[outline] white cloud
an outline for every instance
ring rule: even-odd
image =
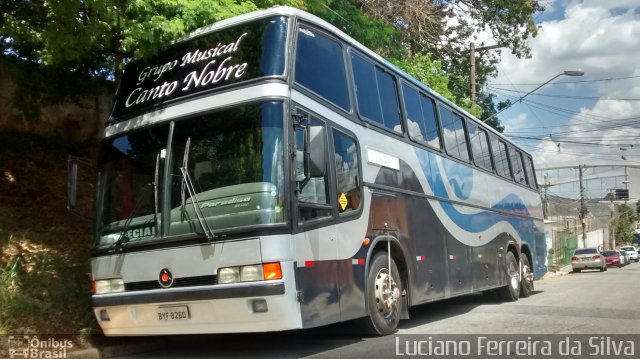
[[[502,83],[512,82],[517,83],[541,83],[566,69],[583,68],[588,76],[593,78],[596,74],[605,73],[611,75],[628,75],[635,72],[639,65],[640,47],[637,42],[640,37],[640,16],[631,8],[621,14],[614,15],[611,11],[626,1],[584,1],[583,3],[573,2],[565,8],[565,18],[560,20],[544,22],[538,36],[530,41],[533,55],[532,59],[519,59],[503,50],[503,59],[499,76],[495,82]],[[636,0],[635,5],[640,6]]]
[[[640,2],[636,0],[598,0],[566,1],[559,0],[551,3],[552,10],[565,5],[564,18],[543,22],[538,37],[530,41],[533,59],[519,59],[504,51],[495,83],[542,83],[565,70],[582,68],[586,76],[579,78],[560,77],[553,82],[640,76]],[[559,102],[560,98],[528,98],[538,102],[551,103],[555,102],[555,106],[580,112],[566,119],[540,110],[534,110],[549,124],[568,126],[540,130],[540,134],[554,133],[554,139],[538,143],[534,156],[538,164],[544,166],[568,163],[574,164],[586,161],[599,162],[612,162],[617,159],[624,163],[640,162],[640,101],[615,101],[610,99],[640,99],[640,78],[624,80],[582,83],[571,85],[548,85],[539,92],[576,96],[600,97],[590,103],[568,100]],[[539,120],[530,115],[531,108],[520,105],[501,117],[508,131],[537,127],[543,128]],[[615,146],[603,146],[614,142],[618,143],[627,142],[638,142],[638,147],[624,151]],[[559,150],[555,140],[560,138],[570,141],[598,143],[602,146],[588,146],[561,142]],[[513,86],[520,91],[529,91],[533,87]],[[620,160],[620,155],[626,155],[627,161]],[[629,125],[621,128],[611,128],[622,124]],[[597,131],[585,132],[596,127]],[[634,117],[639,119],[622,121]]]

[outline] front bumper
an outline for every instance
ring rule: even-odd
[[[294,277],[291,266],[283,266],[283,280],[251,282],[180,288],[159,289],[92,296],[92,301],[96,318],[106,336],[159,335],[183,334],[228,333],[279,331],[302,328],[300,306],[296,296]],[[159,309],[169,307],[187,308],[188,319],[163,320],[158,316]],[[256,300],[266,303],[267,311],[256,311],[253,305]]]

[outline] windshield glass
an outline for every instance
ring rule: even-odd
[[[239,107],[198,116],[175,122],[171,149],[167,148],[169,133],[169,124],[104,141],[102,149],[99,186],[102,194],[99,209],[99,247],[111,246],[124,235],[127,242],[187,234],[205,234],[197,215],[196,208],[213,232],[232,228],[283,223],[285,219],[284,202],[284,133],[283,129],[284,111],[283,102],[275,101]],[[186,182],[181,170],[184,166],[190,180]],[[166,180],[162,176],[166,166],[170,172]],[[163,202],[163,195],[168,196]]]
[[[200,209],[208,224],[214,230],[245,226],[278,223],[284,222],[283,206],[284,202],[283,191],[284,180],[283,157],[283,106],[281,102],[268,102],[260,105],[246,106],[198,117],[176,123],[172,151],[174,159],[171,169],[171,210],[169,234],[203,233],[194,206]],[[193,185],[194,199],[185,187],[180,167],[186,167]]]
[[[148,238],[156,237],[159,233],[159,221],[156,212],[160,205],[156,184],[156,177],[159,184],[162,180],[162,163],[166,154],[165,150],[168,136],[168,125],[127,135],[108,140],[103,143],[100,163],[99,186],[102,190],[101,203],[101,230],[100,234],[105,244],[114,242],[124,235],[131,239]]]
[[[578,249],[573,253],[577,255],[586,254],[593,254],[597,253],[597,249],[593,248],[586,248],[582,249]]]

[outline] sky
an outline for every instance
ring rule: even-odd
[[[546,0],[544,12],[536,15],[536,21],[541,27],[537,37],[528,40],[533,53],[531,59],[519,59],[503,49],[497,77],[488,84],[487,90],[497,95],[498,100],[510,99],[515,100],[566,70],[583,69],[584,75],[579,77],[559,76],[500,114],[499,119],[505,127],[504,134],[531,153],[538,169],[561,166],[594,165],[617,165],[640,166],[640,0]],[[601,173],[614,170],[605,168],[591,170],[585,176],[605,177]],[[600,185],[602,191],[607,187],[620,187],[620,178],[610,177],[614,183]],[[640,197],[640,182],[637,193],[631,196]]]

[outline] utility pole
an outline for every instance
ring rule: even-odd
[[[496,45],[484,46],[476,48],[475,43],[472,42],[470,46],[470,72],[471,94],[471,100],[472,104],[475,104],[477,99],[476,88],[476,62],[475,57],[476,51],[482,51],[494,49],[504,47],[500,45]]]
[[[583,181],[583,173],[584,165],[578,165],[579,174],[580,196],[580,218],[582,227],[583,245],[586,241],[586,219],[587,209],[585,205],[585,191]]]

